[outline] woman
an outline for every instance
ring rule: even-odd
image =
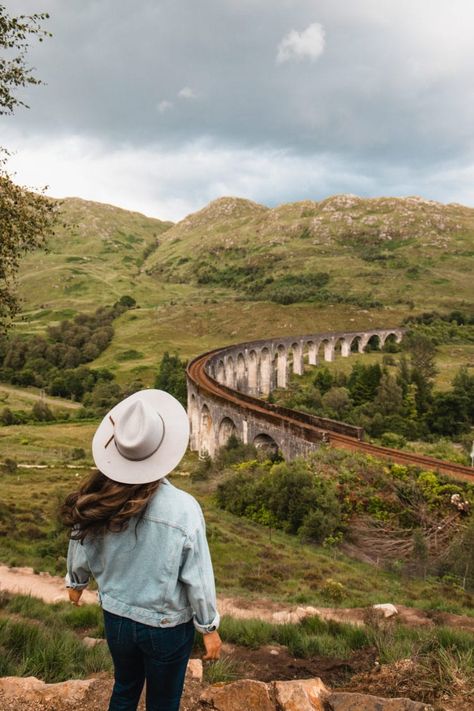
[[[175,468],[185,453],[189,437],[188,418],[180,403],[167,393],[151,389],[135,393],[118,404],[104,418],[93,437],[92,452],[98,471],[76,492],[68,496],[63,507],[64,522],[72,529],[68,553],[66,583],[71,601],[76,605],[92,574],[98,585],[100,603],[103,609],[106,636],[114,664],[115,682],[108,711],[135,711],[146,678],[146,711],[178,711],[187,663],[193,646],[194,628],[203,633],[207,659],[219,659],[221,643],[217,629],[219,623],[212,566],[205,533],[205,525],[200,506],[192,496],[174,487],[164,477]]]

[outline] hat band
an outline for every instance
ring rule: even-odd
[[[163,419],[157,411],[156,415],[157,414],[161,421],[162,425],[161,436],[157,444],[154,449],[144,456],[130,456],[130,453],[126,454],[121,448],[115,437],[113,435],[114,442],[117,449],[120,455],[130,461],[143,461],[151,457],[158,450],[162,443],[164,438],[165,432],[165,424]]]

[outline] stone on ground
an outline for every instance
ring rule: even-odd
[[[393,616],[398,615],[398,610],[393,604],[389,603],[385,603],[381,604],[375,604],[371,607],[382,612],[385,618],[389,618]]]
[[[214,685],[204,691],[201,695],[200,699],[204,708],[210,708],[216,711],[275,711],[275,706],[271,699],[268,687],[265,683],[252,680],[242,680],[222,685]]]
[[[324,711],[324,699],[328,692],[327,688],[319,678],[290,681],[280,681],[274,682],[276,700],[284,711]]]
[[[17,677],[5,677],[0,679],[0,708],[5,711],[11,708],[17,708],[20,700],[25,709],[55,709],[61,704],[71,708],[83,704],[91,688],[98,683],[96,679],[82,680],[73,680],[52,684],[48,684],[34,677],[21,678]]]

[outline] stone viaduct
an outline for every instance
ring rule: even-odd
[[[187,371],[188,409],[191,427],[191,450],[212,456],[234,434],[245,443],[281,452],[286,459],[303,456],[320,445],[322,441],[328,441],[329,432],[360,440],[364,439],[361,428],[270,404],[266,399],[273,389],[287,387],[289,373],[303,374],[305,364],[316,365],[322,360],[329,362],[338,357],[349,357],[354,351],[363,353],[370,341],[383,348],[388,338],[400,343],[404,333],[404,329],[392,328],[350,332],[319,333],[302,336],[267,339],[233,345],[200,356],[191,362]]]

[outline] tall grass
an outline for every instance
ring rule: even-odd
[[[36,676],[48,682],[59,682],[75,677],[82,678],[93,672],[112,670],[112,664],[106,645],[99,645],[91,649],[87,648],[74,633],[56,626],[47,627],[43,624],[34,624],[30,621],[18,621],[0,617],[0,649],[4,652],[0,656],[1,675]]]
[[[345,624],[324,621],[317,617],[307,618],[298,624],[273,624],[256,619],[242,620],[224,616],[221,623],[221,635],[225,641],[255,649],[268,644],[277,644],[286,646],[292,656],[305,658],[315,656],[338,657],[347,657],[355,650],[368,645],[368,638],[364,629]]]
[[[442,649],[454,651],[460,654],[469,654],[474,648],[474,635],[466,631],[446,627],[432,628],[410,628],[392,620],[379,619],[374,615],[367,620],[367,624],[363,627],[332,621],[325,621],[315,616],[307,618],[298,624],[273,624],[254,619],[242,620],[224,616],[221,623],[221,636],[225,641],[255,649],[268,644],[279,644],[287,647],[292,656],[305,658],[316,656],[346,658],[358,649],[374,646],[382,663],[388,663],[418,655],[434,645]]]

